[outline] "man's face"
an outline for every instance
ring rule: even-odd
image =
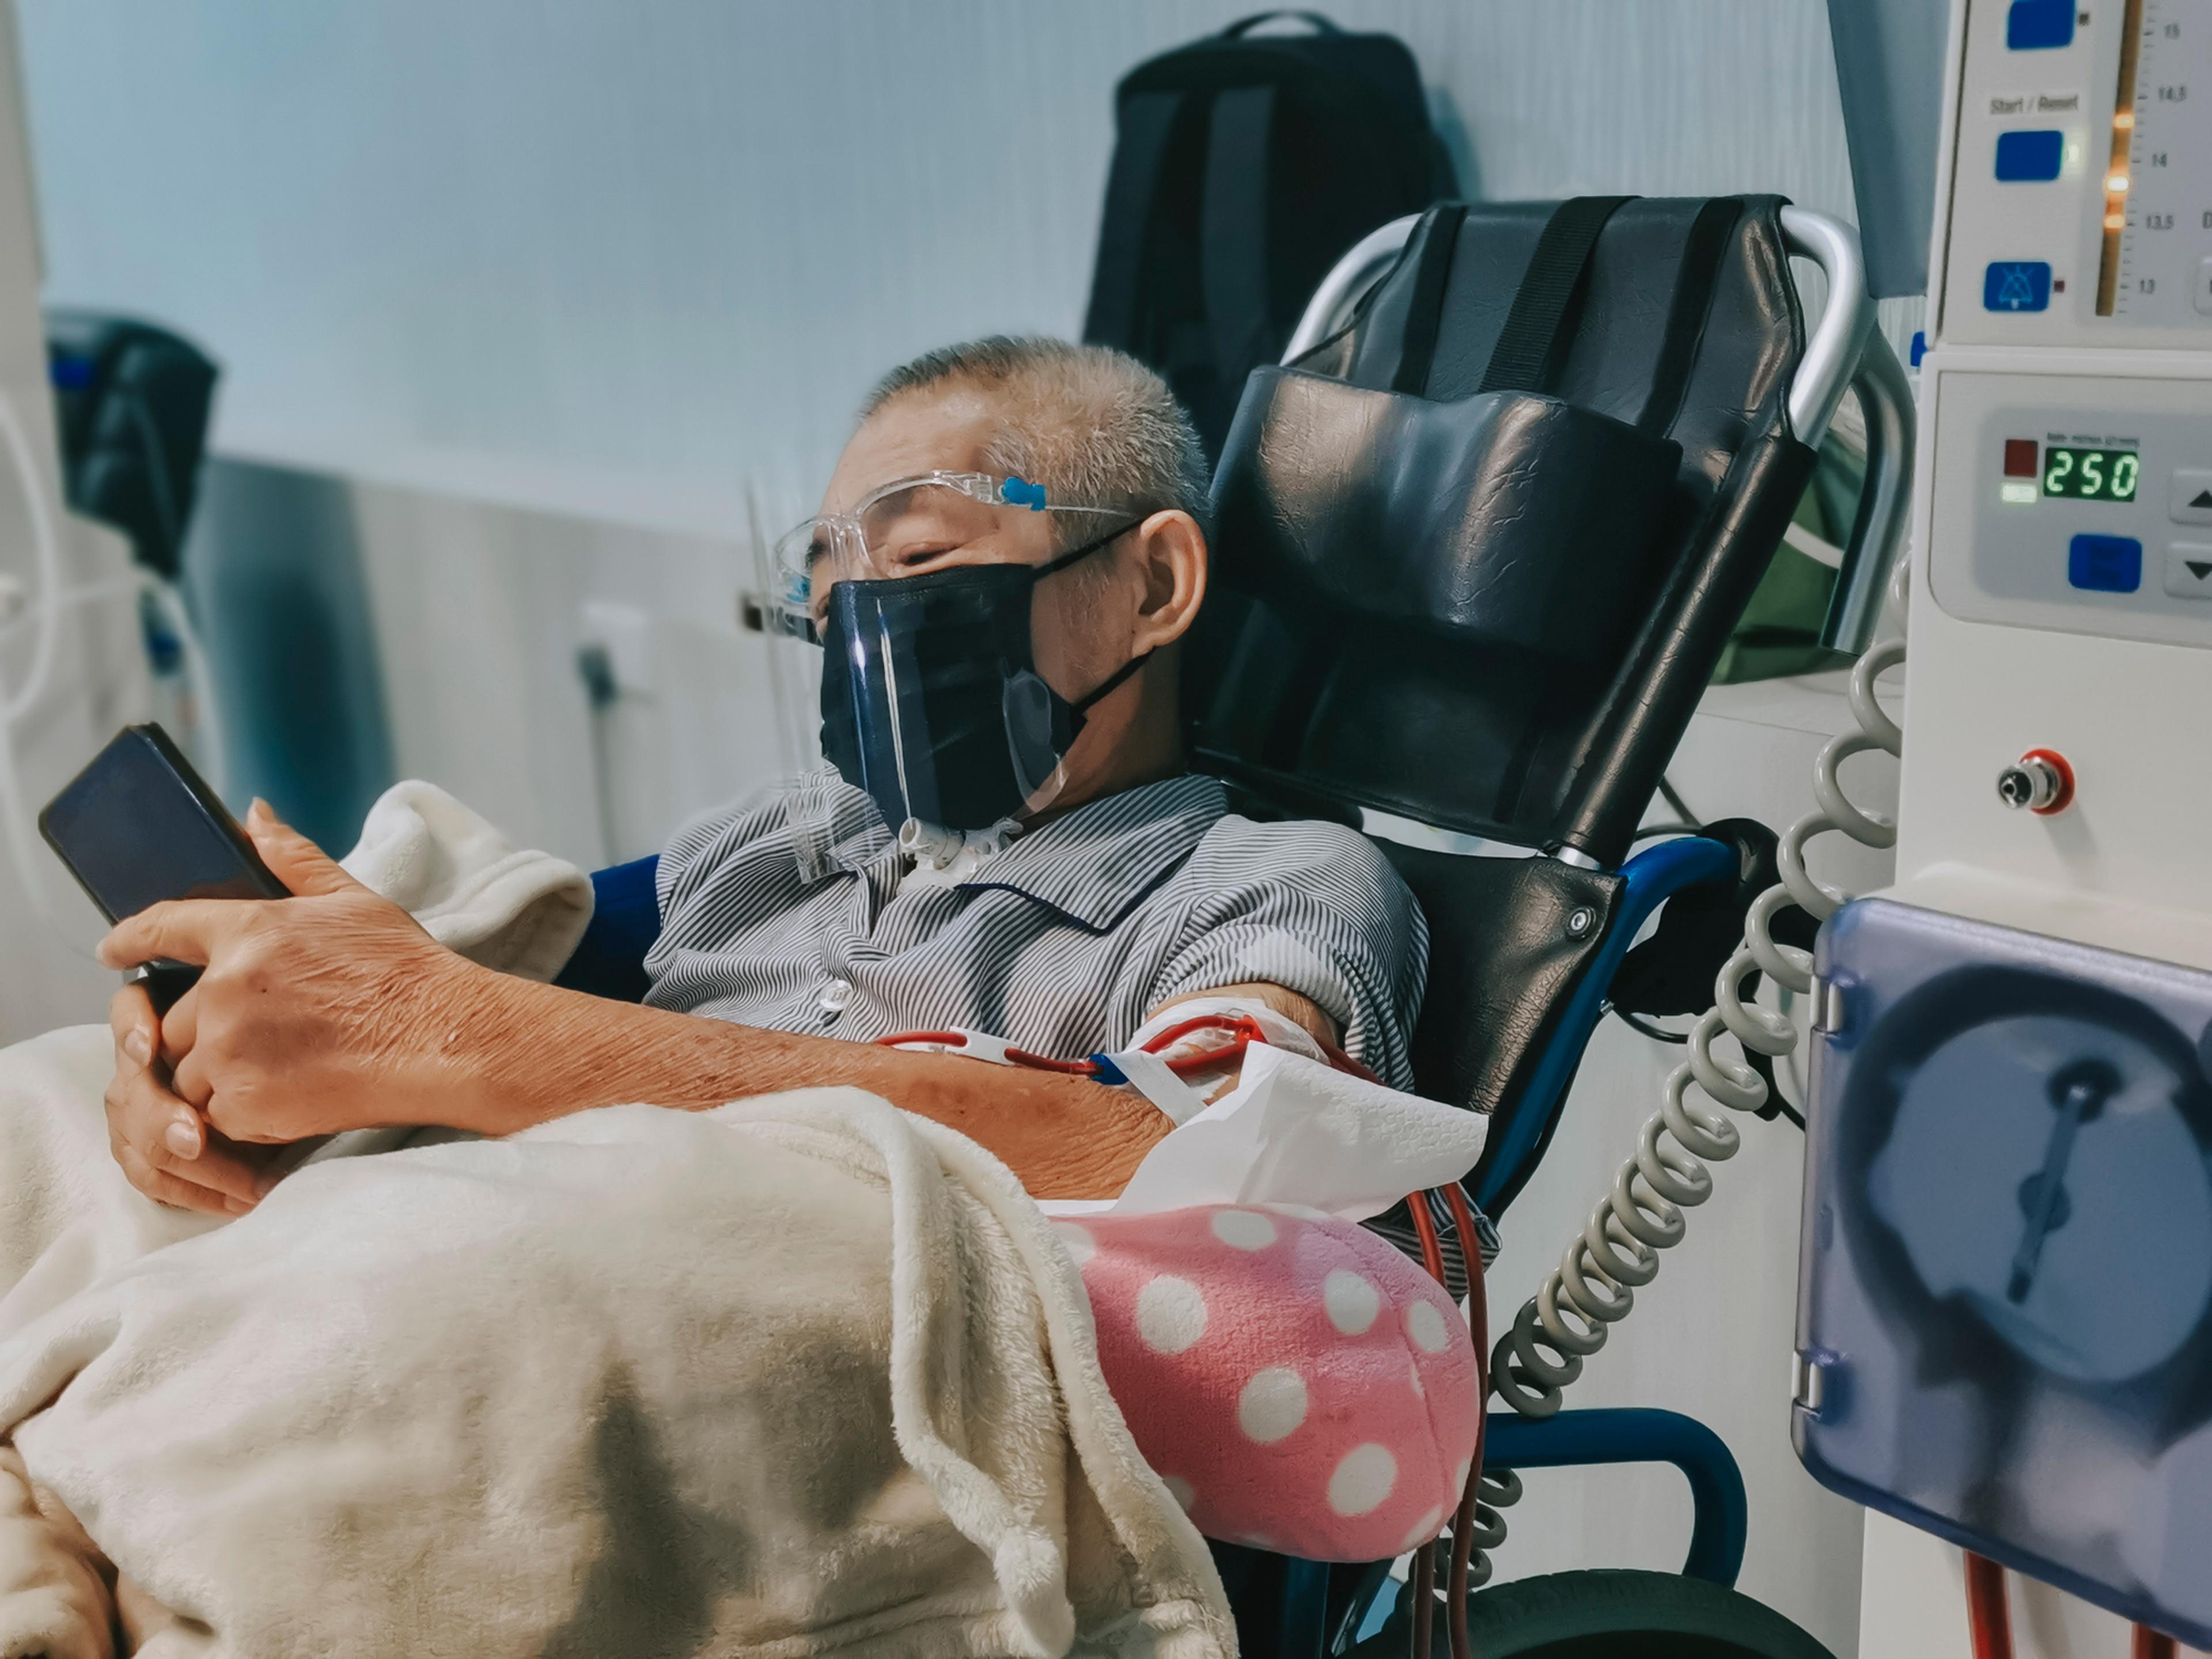
[[[987,392],[956,385],[899,397],[866,420],[846,447],[823,498],[822,514],[850,513],[890,483],[935,471],[981,472],[990,471],[985,454],[1003,419]],[[1042,564],[1064,548],[1054,538],[1055,515],[970,501],[943,490],[881,498],[869,510],[869,542],[884,576],[906,575],[977,563]],[[1117,568],[1116,548],[1109,546],[1080,565],[1046,578],[1036,587],[1032,607],[1032,647],[1038,672],[1061,696],[1075,700],[1127,660],[1143,592],[1141,578]],[[1079,518],[1081,540],[1113,527],[1113,520]],[[811,598],[817,617],[827,601],[819,590]]]

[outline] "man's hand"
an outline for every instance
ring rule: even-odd
[[[211,1132],[197,1109],[172,1091],[157,1054],[161,1024],[143,988],[130,984],[118,990],[110,1005],[110,1020],[115,1040],[115,1072],[105,1097],[112,1152],[132,1185],[149,1198],[167,1205],[218,1214],[239,1214],[253,1206],[276,1148],[240,1146]]]
[[[441,1114],[469,1084],[465,1071],[446,1062],[480,1006],[499,1000],[500,977],[435,944],[404,911],[360,884],[305,837],[283,824],[258,800],[245,825],[264,861],[296,896],[279,901],[206,900],[157,904],[118,925],[100,947],[103,961],[120,968],[161,957],[205,967],[202,978],[161,1020],[160,1056],[171,1066],[171,1087],[124,1075],[125,1061],[146,1069],[119,1046],[118,1085],[130,1127],[118,1139],[149,1170],[234,1196],[232,1188],[203,1177],[178,1173],[187,1127],[178,1121],[177,1104],[197,1109],[209,1127],[230,1142],[275,1145],[380,1123],[453,1121]],[[140,1126],[155,1123],[175,1158],[163,1164]]]

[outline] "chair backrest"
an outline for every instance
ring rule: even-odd
[[[1612,534],[1651,543],[1650,554],[1574,593],[1583,571],[1561,566],[1553,604],[1626,618],[1602,659],[1407,627],[1401,592],[1362,607],[1363,575],[1406,550],[1340,543],[1302,552],[1332,568],[1326,588],[1285,581],[1281,524],[1256,524],[1247,498],[1289,483],[1269,474],[1291,460],[1254,413],[1252,389],[1218,471],[1215,592],[1185,672],[1194,748],[1201,766],[1288,810],[1328,812],[1370,806],[1442,828],[1534,848],[1571,847],[1608,866],[1625,857],[1643,810],[1800,495],[1814,458],[1788,430],[1785,398],[1804,341],[1774,198],[1630,199],[1603,217],[1538,388],[1553,403],[1661,433],[1680,449],[1655,527],[1644,509],[1615,516]],[[1445,404],[1479,398],[1558,204],[1482,204],[1431,210],[1347,328],[1290,367],[1398,398],[1408,352],[1425,354],[1425,401]],[[1402,465],[1361,481],[1362,489],[1407,494],[1436,489],[1436,479]],[[1626,481],[1602,471],[1579,480],[1596,514]],[[1480,501],[1468,504],[1470,543],[1510,529]]]
[[[1431,210],[1345,329],[1282,371],[1255,373],[1217,472],[1214,591],[1186,662],[1186,706],[1195,763],[1223,777],[1254,810],[1359,821],[1363,807],[1527,848],[1570,849],[1566,860],[1464,857],[1385,843],[1431,924],[1431,988],[1414,1041],[1415,1074],[1424,1093],[1486,1111],[1513,1101],[1612,920],[1637,825],[1810,476],[1814,454],[1790,433],[1786,399],[1805,342],[1774,197],[1573,204],[1595,233],[1559,265],[1559,204],[1480,204]],[[1401,578],[1427,555],[1325,524],[1300,507],[1293,469],[1312,470],[1284,398],[1310,391],[1294,370],[1401,401],[1355,416],[1370,447],[1386,446],[1404,398],[1473,406],[1516,352],[1527,362],[1524,428],[1565,407],[1680,446],[1656,495],[1606,470],[1572,433],[1556,448],[1575,459],[1554,477],[1546,535],[1527,536],[1529,503],[1512,495],[1512,465],[1468,472],[1468,500],[1432,556],[1456,564],[1425,589]],[[1485,544],[1516,537],[1508,586],[1550,561],[1542,625],[1520,640],[1463,625],[1494,586]],[[1391,525],[1387,500],[1453,487],[1432,468],[1368,456],[1353,489],[1378,501],[1367,523]],[[1550,283],[1557,329],[1520,341],[1539,282]],[[1595,616],[1602,651],[1564,648],[1559,621]],[[1632,559],[1608,559],[1595,527],[1638,546]],[[1650,444],[1621,453],[1647,466]]]

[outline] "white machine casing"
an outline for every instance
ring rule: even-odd
[[[148,715],[152,695],[135,608],[137,583],[128,545],[116,532],[68,512],[63,504],[45,331],[40,304],[39,237],[12,5],[0,0],[0,389],[37,478],[45,515],[56,530],[61,591],[52,592],[34,540],[33,504],[23,499],[21,468],[0,456],[0,710],[28,696],[16,718],[0,720],[0,1044],[97,1016],[118,981],[90,954],[102,930],[100,921],[40,839],[33,818],[39,808],[119,726]],[[50,612],[60,629],[49,666],[31,694],[38,632]]]
[[[2113,1610],[2204,1644],[2212,1635],[2212,1510],[2193,1538],[2163,1535],[2206,1501],[2169,1488],[2199,1480],[2172,1452],[2212,1381],[2180,1348],[2160,1348],[2158,1404],[2146,1407],[2146,1376],[2105,1377],[2061,1336],[2032,1331],[2037,1273],[2061,1319],[2069,1251],[2096,1256],[2100,1207],[2130,1240],[2187,1235],[2212,1205],[2203,1125],[2179,1136],[2183,1198],[2143,1215],[2150,1193],[2086,1190],[2155,1112],[2197,1113],[2212,1046],[2198,1047],[2212,999],[2212,0],[1954,0],[1920,410],[1895,886],[1831,921],[1818,963],[1794,1431],[1802,1456],[1824,1482]],[[1870,1514],[1861,1652],[1894,1659],[1966,1650],[1959,1552]],[[1870,1257],[1930,1274],[1907,1206],[1905,1176],[1870,1177],[1869,1146],[1904,1147],[1909,1110],[1929,1119],[1917,1156],[1950,1141],[1958,1164],[1920,1193],[1958,1238],[1981,1181],[2002,1198],[2002,1242],[1981,1251],[1995,1289],[1930,1283],[1914,1337]],[[2063,1077],[2023,1108],[2018,1083],[2039,1056],[2105,1041],[2091,1030],[2124,1002],[2188,1039],[2157,1062],[2188,1073],[2171,1090],[2117,1076],[2074,1100]],[[1905,1065],[1874,1036],[1917,989],[1951,968],[2003,970],[1996,982],[2029,994],[2008,1024],[1960,991],[1958,1032]],[[2125,1633],[2055,1616],[2029,1617],[2021,1654],[2104,1653]],[[1924,1467],[1942,1413],[2002,1465],[1948,1485]],[[2111,1297],[2198,1296],[2179,1263],[2130,1258]],[[1879,1127],[1848,1121],[1870,1094],[1887,1098]],[[1852,1069],[1863,1054],[1890,1072],[1873,1090]],[[2174,1431],[2166,1443],[2128,1412],[2136,1407]],[[1960,1356],[2003,1355],[1970,1377]],[[2148,1048],[2110,1043],[2148,1069]]]

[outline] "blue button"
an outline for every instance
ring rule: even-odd
[[[2075,0],[2014,0],[2008,15],[2007,46],[2013,51],[2062,48],[2072,44],[2075,24]]]
[[[2052,271],[2048,263],[2037,261],[1997,261],[1990,263],[1985,272],[1984,295],[1984,309],[1998,312],[2041,312],[2048,307]]]
[[[2063,134],[2057,130],[2009,131],[1998,136],[1996,150],[1996,179],[2001,182],[2028,182],[2056,180],[2059,176],[2063,150]]]
[[[2142,544],[2136,538],[2113,536],[2086,534],[2073,537],[2069,546],[2069,581],[2076,589],[2117,592],[2134,592],[2141,586]]]

